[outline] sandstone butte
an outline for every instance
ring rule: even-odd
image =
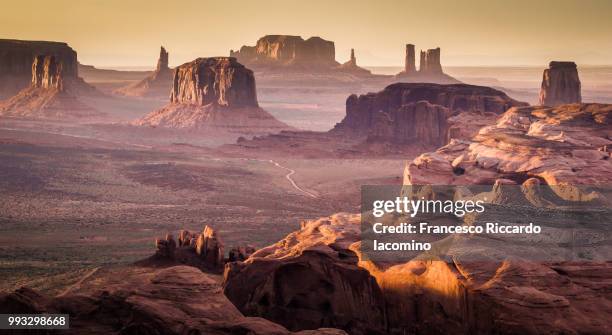
[[[141,126],[147,126],[192,129],[215,128],[247,133],[262,133],[278,131],[291,128],[276,119],[258,106],[254,76],[252,71],[241,64],[231,57],[218,57],[214,58],[199,58],[191,62],[179,66],[174,73],[170,95],[170,103],[162,108],[147,115],[134,123]]]
[[[0,103],[0,115],[4,116],[24,118],[52,118],[56,119],[77,118],[97,116],[101,114],[93,108],[80,101],[78,97],[84,95],[98,95],[97,90],[83,81],[76,73],[75,64],[71,61],[65,64],[60,56],[50,55],[38,55],[33,58],[30,68],[30,85],[14,96]]]

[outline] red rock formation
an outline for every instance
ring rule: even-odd
[[[443,73],[440,60],[440,47],[435,49],[429,49],[426,51],[420,51],[420,65],[419,72],[426,73]]]
[[[336,224],[336,217],[317,221],[290,235],[285,239],[272,246],[259,250],[243,263],[228,263],[225,272],[224,293],[245,315],[257,315],[281,324],[292,330],[309,329],[332,326],[345,329],[352,334],[377,334],[385,329],[384,308],[383,297],[374,279],[368,272],[357,265],[357,258],[354,252],[348,248],[358,235],[358,231],[344,229]]]
[[[117,89],[112,93],[128,96],[167,97],[171,92],[173,72],[168,66],[168,60],[169,54],[162,45],[156,68],[154,72],[142,80],[124,87]]]
[[[406,74],[415,72],[416,71],[415,60],[416,62],[415,55],[415,45],[411,44],[406,44],[405,66],[404,71]]]
[[[500,117],[495,125],[482,128],[476,136],[469,141],[454,141],[434,152],[421,155],[405,168],[405,183],[418,185],[431,184],[447,185],[456,184],[491,184],[498,179],[512,179],[519,183],[530,176],[540,178],[550,185],[609,185],[612,181],[612,164],[608,148],[612,143],[612,105],[592,104],[569,104],[554,108],[538,107],[523,107],[510,109]]]
[[[212,127],[232,129],[239,132],[250,133],[263,133],[279,131],[290,128],[276,119],[258,106],[253,72],[237,62],[235,58],[219,57],[215,58],[200,58],[180,66],[175,70],[170,98],[170,104],[157,111],[153,112],[136,122],[137,125],[150,126],[160,126],[176,128],[201,128]]]
[[[12,40],[0,39],[0,99],[12,96],[21,90],[29,87],[32,77],[32,65],[35,57],[43,55],[54,56],[57,64],[62,64],[62,73],[65,78],[72,78],[76,79],[78,77],[77,62],[77,53],[65,43],[57,42]]]
[[[77,77],[66,76],[65,65],[54,55],[40,55],[33,58],[31,66],[31,81],[30,86],[4,102],[0,103],[0,115],[12,117],[33,118],[62,118],[87,117],[101,115],[94,109],[78,100],[79,95],[96,95],[97,91]]]
[[[451,85],[398,83],[386,87],[383,91],[376,93],[369,93],[361,96],[351,95],[346,101],[346,117],[334,127],[333,132],[346,132],[350,134],[370,134],[370,141],[377,139],[397,143],[417,143],[438,145],[448,141],[451,133],[450,129],[460,127],[456,124],[447,122],[447,118],[463,113],[500,114],[512,106],[521,106],[526,104],[513,100],[504,93],[492,88],[462,84]],[[456,135],[463,133],[454,131]]]
[[[544,70],[542,83],[540,93],[540,104],[547,106],[555,106],[563,104],[576,103],[582,102],[581,93],[581,86],[576,65],[574,62],[562,62],[554,61],[549,63],[549,68]]]
[[[195,250],[198,255],[203,258],[206,263],[214,267],[219,267],[224,265],[224,246],[220,238],[216,232],[210,226],[206,226],[203,231],[198,237],[196,243]]]
[[[65,334],[157,334],[180,335],[191,334],[230,335],[241,334],[264,335],[347,335],[343,331],[336,329],[320,329],[295,333],[277,324],[261,318],[243,316],[222,293],[216,278],[195,268],[187,266],[176,266],[167,268],[133,267],[103,269],[84,279],[77,285],[60,296],[54,297],[47,297],[29,289],[23,288],[11,293],[0,293],[0,313],[64,313],[70,315],[70,329],[61,332]]]
[[[239,62],[253,68],[272,66],[280,67],[293,66],[313,68],[329,68],[339,65],[335,60],[335,49],[334,42],[325,40],[319,37],[312,37],[306,40],[302,39],[300,36],[278,35],[268,35],[259,39],[254,47],[244,46],[238,52],[230,51],[230,56],[237,58]]]
[[[361,224],[360,215],[338,214],[304,224],[302,228],[275,244],[258,251],[244,262],[227,264],[224,281],[225,294],[245,315],[266,317],[292,329],[304,329],[330,325],[347,330],[350,334],[539,334],[543,331],[554,333],[584,333],[605,334],[608,315],[612,309],[609,290],[602,289],[612,270],[610,262],[572,262],[540,263],[513,257],[499,240],[493,239],[490,243],[462,240],[462,250],[456,243],[447,260],[424,257],[402,262],[378,264],[362,254]],[[471,261],[468,255],[476,248],[484,261]]]
[[[346,62],[342,64],[339,68],[341,71],[351,73],[357,75],[363,76],[367,76],[371,75],[371,71],[368,70],[360,67],[357,64],[356,58],[355,56],[354,49],[351,49],[351,53],[349,61]]]

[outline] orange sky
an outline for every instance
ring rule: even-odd
[[[2,0],[0,15],[0,38],[67,41],[79,54],[80,62],[101,67],[122,66],[154,66],[160,45],[164,45],[170,51],[170,65],[177,65],[198,57],[229,55],[229,49],[236,49],[245,44],[253,45],[258,38],[267,34],[289,34],[307,37],[316,35],[336,42],[336,60],[346,61],[351,47],[355,47],[358,64],[371,66],[402,65],[405,43],[414,43],[417,49],[441,46],[443,65],[545,65],[551,60],[573,60],[580,64],[612,64],[612,1],[604,0],[567,1],[532,0],[396,1],[317,1],[275,1],[219,1],[90,0],[16,1]]]

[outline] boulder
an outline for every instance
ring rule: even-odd
[[[581,93],[581,84],[579,78],[576,64],[573,62],[565,62],[553,61],[549,63],[549,68],[544,70],[540,93],[540,104],[553,107],[558,105],[582,102]]]

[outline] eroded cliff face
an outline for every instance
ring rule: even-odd
[[[226,264],[224,290],[225,294],[245,315],[256,315],[280,323],[291,330],[314,329],[321,327],[335,327],[344,329],[353,334],[380,334],[386,328],[384,299],[374,277],[358,265],[357,255],[348,246],[356,240],[358,233],[351,225],[341,225],[348,217],[341,215],[304,224],[303,228],[274,245],[258,250],[244,262],[238,262]]]
[[[65,78],[78,78],[77,61],[77,53],[65,43],[57,42],[12,40],[0,39],[0,98],[12,96],[21,90],[28,87],[31,81],[32,75],[32,67],[35,57],[44,55],[53,56],[57,64],[62,64],[62,73]]]
[[[134,124],[144,126],[160,126],[174,128],[202,128],[213,127],[246,134],[261,134],[290,129],[287,125],[279,121],[258,106],[254,76],[252,71],[241,64],[231,57],[217,57],[215,58],[199,58],[193,61],[182,65],[175,69],[173,78],[169,104],[162,108],[149,114]]]
[[[610,185],[612,181],[612,163],[610,159],[612,144],[612,106],[601,104],[569,104],[553,108],[543,107],[520,107],[510,109],[499,118],[496,124],[483,128],[470,140],[455,140],[434,152],[424,154],[418,157],[405,168],[405,183],[418,185],[429,184],[449,185],[454,184],[490,184],[501,178],[514,180],[519,183],[526,178],[538,177],[550,185]]]
[[[549,68],[544,70],[540,93],[540,104],[553,107],[558,105],[582,102],[581,93],[581,84],[579,79],[577,67],[574,62],[562,62],[554,61],[549,63]]]
[[[231,51],[230,56],[238,59],[238,61],[249,66],[275,65],[279,66],[304,65],[327,67],[340,65],[335,60],[335,49],[334,42],[325,40],[319,37],[312,37],[306,40],[299,36],[281,35],[268,35],[259,39],[255,46],[243,46],[238,52]]]
[[[170,99],[171,103],[190,104],[205,106],[210,104],[228,107],[258,107],[256,95],[255,79],[252,71],[248,69],[231,57],[218,57],[216,58],[199,58],[191,62],[179,66],[175,71]]]
[[[244,262],[226,264],[224,293],[244,315],[261,316],[279,323],[291,329],[305,329],[327,326],[342,328],[350,334],[538,334],[545,330],[552,333],[585,333],[604,334],[610,331],[603,326],[612,307],[609,302],[610,291],[600,289],[603,280],[612,273],[612,268],[609,263],[595,261],[544,263],[507,256],[512,253],[496,240],[476,242],[459,237],[446,259],[418,257],[408,261],[376,263],[361,253],[360,215],[338,214],[302,224],[302,228],[275,244],[258,251]],[[475,247],[484,258],[475,261],[467,256]]]
[[[467,115],[473,115],[477,118],[491,119],[490,115],[497,115],[514,106],[521,106],[527,104],[512,99],[502,92],[491,88],[464,84],[446,85],[415,83],[399,83],[388,86],[383,91],[358,96],[354,95],[349,96],[346,103],[346,117],[331,131],[367,135],[371,141],[378,140],[397,143],[420,143],[432,145],[441,145],[447,143],[451,136],[472,136],[471,132],[466,130],[458,121],[467,118]],[[449,117],[467,113],[467,114],[449,122]],[[472,128],[472,133],[477,130]]]
[[[66,118],[95,116],[100,115],[95,109],[79,101],[78,96],[83,95],[97,95],[97,90],[85,83],[80,77],[66,76],[64,64],[56,55],[39,55],[34,57],[30,69],[31,77],[29,87],[22,90],[16,95],[0,104],[0,115],[13,117],[36,118]]]

